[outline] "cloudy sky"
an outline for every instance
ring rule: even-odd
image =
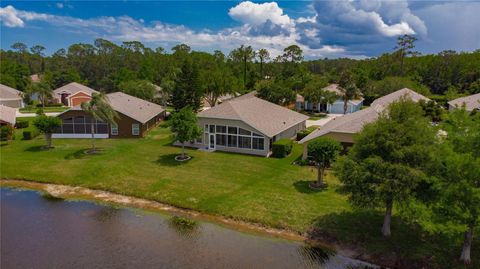
[[[0,6],[1,32],[1,49],[8,49],[12,43],[19,41],[31,46],[37,44],[46,46],[48,54],[74,43],[83,42],[92,43],[95,38],[104,38],[117,42],[139,40],[153,48],[160,46],[168,49],[179,43],[186,43],[196,50],[212,51],[218,49],[227,52],[243,44],[252,45],[255,49],[266,48],[274,55],[278,55],[284,47],[293,44],[299,45],[307,58],[334,57],[349,57],[358,58],[376,56],[392,50],[399,35],[408,34],[415,35],[419,40],[416,48],[423,53],[435,53],[448,49],[460,51],[471,51],[480,48],[480,1],[345,0],[324,0],[320,1],[279,1],[275,2],[225,1],[109,1],[102,2],[84,1],[1,1]]]

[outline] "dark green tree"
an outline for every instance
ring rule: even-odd
[[[169,124],[172,132],[175,136],[175,141],[182,144],[182,148],[181,159],[184,160],[188,158],[185,154],[185,142],[192,141],[198,138],[202,135],[202,130],[197,124],[197,118],[193,110],[189,107],[185,107],[178,111],[174,113],[169,121]]]
[[[309,142],[307,147],[308,153],[308,157],[315,162],[318,171],[317,182],[311,186],[315,188],[322,188],[327,187],[323,180],[325,169],[330,167],[330,166],[335,160],[342,149],[342,147],[339,142],[331,138],[325,137],[321,137]]]
[[[43,115],[40,115],[35,118],[33,125],[42,133],[44,133],[47,144],[46,148],[51,150],[52,146],[52,134],[57,128],[61,126],[62,122],[58,117],[47,116]]]
[[[194,64],[192,60],[188,58],[185,58],[181,66],[181,72],[177,75],[175,79],[175,83],[171,98],[171,102],[176,112],[185,107],[189,107],[195,111],[199,110],[201,106],[202,90],[200,86],[200,81],[198,68],[196,64]]]

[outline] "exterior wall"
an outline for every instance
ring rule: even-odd
[[[69,101],[69,105],[70,107],[77,106],[85,102],[87,102],[91,100],[91,96],[87,94],[82,92],[79,92],[75,94],[68,97]]]
[[[13,108],[21,108],[23,107],[23,103],[22,99],[14,99],[12,100],[0,100],[0,105],[4,105]]]
[[[234,126],[260,134],[262,133],[241,121],[235,120],[216,119],[208,118],[198,118],[198,125],[203,129],[202,142],[200,143],[195,142],[193,143],[187,143],[184,145],[191,147],[208,149],[209,145],[209,137],[207,137],[204,128],[205,124],[212,125],[217,125]],[[238,153],[254,155],[263,156],[268,156],[270,149],[270,138],[265,136],[264,137],[264,150],[250,149],[236,148],[216,145],[215,150],[221,151]],[[176,143],[174,144],[178,146],[182,144]]]
[[[303,110],[321,112],[325,112],[335,114],[343,114],[343,108],[344,104],[342,99],[337,99],[334,103],[330,104],[319,104],[321,103],[315,104],[307,101],[303,102],[296,102],[295,107],[298,110]],[[347,109],[347,113],[352,113],[357,111],[361,109],[363,102],[360,102],[360,103],[356,105],[349,103],[348,102]]]
[[[284,131],[275,136],[275,141],[284,138],[290,138],[295,137],[297,133],[306,129],[306,121],[300,123],[295,125]]]
[[[323,135],[326,137],[330,137],[341,143],[345,150],[346,149],[347,149],[353,145],[353,140],[354,134],[350,133],[340,133],[333,132]],[[302,159],[306,159],[307,157],[307,151],[308,143],[310,142],[306,142],[304,143],[303,144],[303,152]]]

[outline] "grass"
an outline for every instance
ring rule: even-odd
[[[302,149],[300,145],[295,145],[290,156],[283,159],[266,158],[244,155],[217,152],[211,153],[188,149],[188,154],[194,158],[187,162],[178,162],[173,159],[180,152],[179,148],[171,146],[171,134],[168,129],[160,127],[155,129],[144,139],[119,139],[97,140],[97,146],[103,149],[102,154],[92,155],[85,155],[84,150],[89,148],[91,143],[90,139],[54,139],[53,143],[54,149],[47,151],[40,149],[45,143],[42,135],[31,141],[11,141],[1,148],[1,177],[6,178],[23,178],[43,182],[48,182],[102,189],[122,194],[136,196],[168,203],[179,207],[192,209],[207,213],[260,223],[269,226],[303,232],[307,230],[318,216],[324,215],[349,209],[346,198],[336,192],[337,180],[332,177],[327,177],[330,188],[323,192],[310,192],[306,181],[315,179],[315,172],[313,168],[296,166],[291,163],[301,155]],[[22,167],[29,169],[18,169]]]
[[[36,128],[33,124],[35,117],[20,117],[16,118],[17,123],[19,121],[27,121],[29,122],[29,126],[26,128],[18,129],[17,127],[14,131],[14,139],[17,140],[22,140],[23,136],[23,131],[32,131],[36,129]],[[3,151],[2,152],[3,154]]]
[[[326,117],[328,115],[325,113],[319,112],[305,111],[301,111],[302,114],[309,116],[309,119],[307,120],[319,120]]]
[[[68,107],[46,107],[43,109],[45,113],[54,112],[62,112],[68,109]],[[42,108],[40,107],[23,107],[25,108],[21,108],[18,110],[22,113],[36,113],[39,108]]]
[[[297,166],[292,164],[302,153],[301,145],[294,144],[292,153],[284,159],[267,158],[218,152],[211,153],[190,149],[186,151],[193,158],[187,162],[177,162],[173,158],[180,153],[180,148],[171,146],[171,133],[166,127],[159,127],[152,130],[145,139],[96,139],[97,146],[102,149],[100,154],[90,155],[84,154],[91,144],[90,139],[54,139],[54,149],[46,151],[41,148],[45,143],[42,135],[30,141],[16,140],[2,145],[0,159],[1,177],[27,179],[36,181],[71,185],[106,190],[121,194],[154,200],[210,214],[219,215],[245,221],[255,222],[271,227],[287,229],[319,238],[328,243],[336,243],[343,247],[354,248],[368,259],[394,267],[405,268],[464,268],[456,262],[461,249],[462,235],[458,233],[451,235],[428,234],[419,227],[404,222],[396,216],[392,224],[392,238],[384,239],[379,232],[383,218],[381,213],[352,210],[347,202],[347,198],[338,192],[340,184],[336,178],[327,173],[326,180],[329,186],[326,190],[314,191],[307,185],[317,177],[315,168]],[[472,256],[475,267],[480,263],[480,240],[475,236]]]

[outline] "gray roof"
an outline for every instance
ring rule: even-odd
[[[54,90],[54,95],[60,95],[63,93],[68,93],[71,95],[72,95],[78,92],[84,92],[90,95],[92,95],[92,93],[99,93],[99,92],[93,89],[79,83],[75,82],[71,82],[71,83],[65,85]]]
[[[126,94],[122,92],[114,92],[106,95],[108,101],[114,110],[129,117],[142,123],[145,123],[154,117],[166,110],[161,106],[133,96]],[[64,113],[70,110],[82,110],[81,106],[79,105],[61,113]]]
[[[8,86],[1,84],[0,85],[0,100],[21,100],[22,98],[21,96],[22,92]]]
[[[405,88],[375,100],[371,105],[371,106],[362,110],[333,119],[323,126],[302,139],[298,143],[304,143],[321,136],[331,133],[345,133],[352,134],[360,132],[364,125],[375,121],[390,103],[397,101],[402,97],[406,97],[415,102],[422,100],[429,100],[428,98],[409,89]]]
[[[14,125],[15,125],[16,119],[16,110],[15,108],[7,107],[9,106],[0,105],[0,120],[11,124]]]
[[[116,111],[121,113],[125,115],[142,123],[145,123],[154,117],[161,113],[165,111],[165,108],[161,106],[133,96],[120,92],[111,93],[106,95],[111,105]]]
[[[460,107],[464,105],[465,103],[465,109],[468,111],[472,111],[476,109],[480,109],[480,93],[472,95],[455,99],[448,102],[449,105],[453,107]]]
[[[234,120],[238,120],[243,122],[267,136],[272,137],[299,123],[306,121],[309,117],[278,105],[269,102],[256,97],[253,92],[226,101],[214,107],[198,113],[198,116],[204,118],[210,118]]]

